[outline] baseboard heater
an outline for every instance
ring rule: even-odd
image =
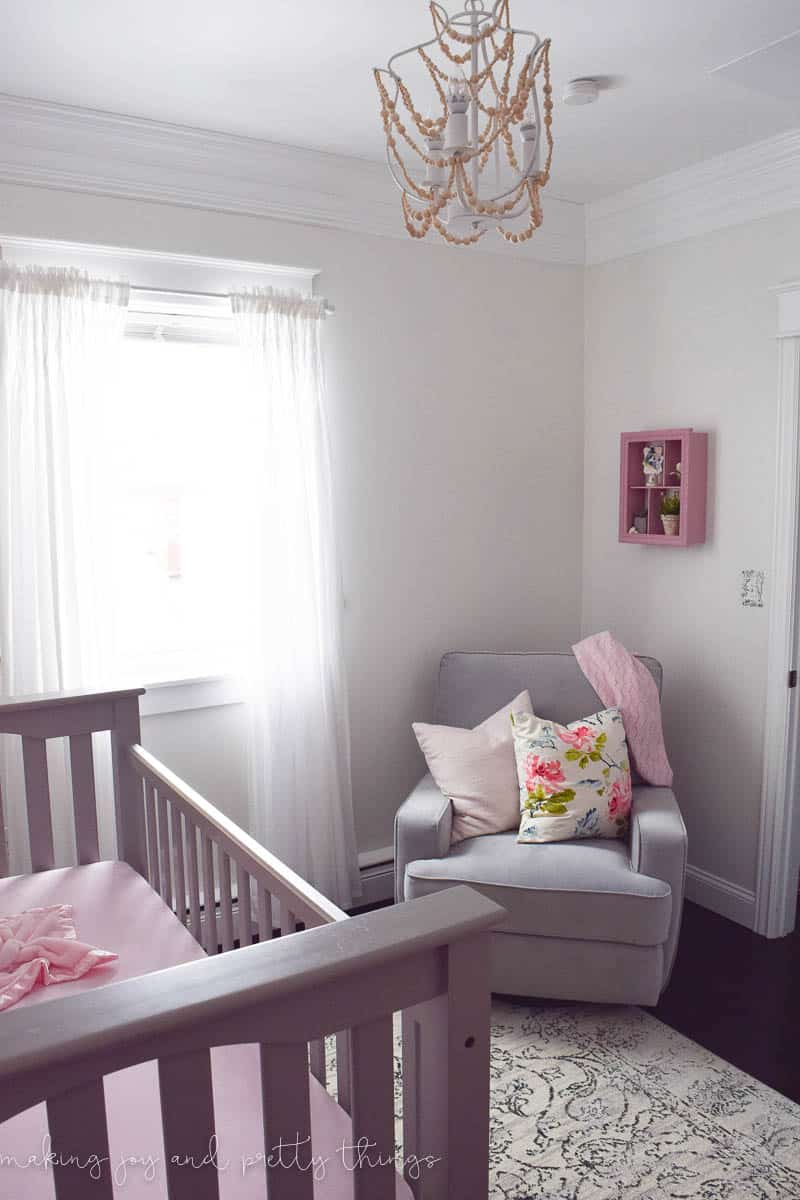
[[[394,863],[392,846],[378,849],[359,854],[359,867],[362,889],[362,893],[354,908],[361,908],[394,900]]]

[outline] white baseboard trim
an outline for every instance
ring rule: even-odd
[[[755,913],[756,901],[754,893],[740,886],[695,866],[688,865],[686,880],[686,898],[751,930],[755,928]],[[393,898],[394,886],[393,848],[389,846],[359,854],[359,863],[362,887],[362,895],[358,902],[358,907],[384,902]]]
[[[688,865],[686,876],[686,898],[751,930],[755,928],[755,916],[756,900],[755,893],[740,886],[697,867]]]
[[[362,893],[353,906],[353,910],[372,905],[394,900],[394,872],[393,847],[389,846],[359,854],[358,859],[361,879]],[[232,905],[234,936],[239,937],[238,913],[238,897],[233,896]],[[208,918],[201,892],[200,898],[201,906],[200,919],[203,939]],[[216,898],[216,917],[218,938],[222,935],[221,912],[219,906],[219,894]]]
[[[686,898],[751,930],[755,928],[756,893],[690,864],[686,873]],[[391,901],[394,897],[394,867],[392,846],[359,854],[362,893],[354,908]],[[234,931],[238,937],[238,900],[233,898]],[[206,917],[204,908],[201,912],[201,924],[205,925]],[[221,931],[221,916],[217,913],[218,927]]]

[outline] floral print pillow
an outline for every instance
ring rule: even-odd
[[[521,843],[539,843],[586,837],[615,838],[626,836],[628,830],[632,791],[629,757],[624,727],[619,709],[610,708],[566,726],[526,713],[512,713],[514,745],[520,793],[521,818],[518,839]]]

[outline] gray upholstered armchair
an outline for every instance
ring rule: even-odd
[[[673,790],[634,783],[630,841],[590,839],[537,845],[518,845],[515,832],[481,836],[450,846],[451,804],[427,774],[397,812],[395,824],[396,899],[413,899],[463,882],[476,888],[508,910],[504,924],[492,936],[494,992],[561,999],[654,1005],[668,982],[677,946],[683,900],[687,837]],[[439,723],[472,728],[527,688],[536,713],[566,724],[604,707],[571,653],[447,653],[441,660],[434,719]],[[656,680],[661,686],[661,666],[654,659],[642,658]]]

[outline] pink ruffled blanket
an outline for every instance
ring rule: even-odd
[[[660,701],[656,684],[647,667],[630,653],[607,631],[586,638],[572,647],[580,668],[606,706],[620,709],[631,756],[641,778],[652,785],[671,787],[673,780],[673,772],[667,757],[663,734]]]
[[[0,1011],[9,1008],[35,988],[78,979],[94,968],[117,959],[116,953],[93,947],[77,940],[72,905],[54,905],[9,916],[0,916]]]

